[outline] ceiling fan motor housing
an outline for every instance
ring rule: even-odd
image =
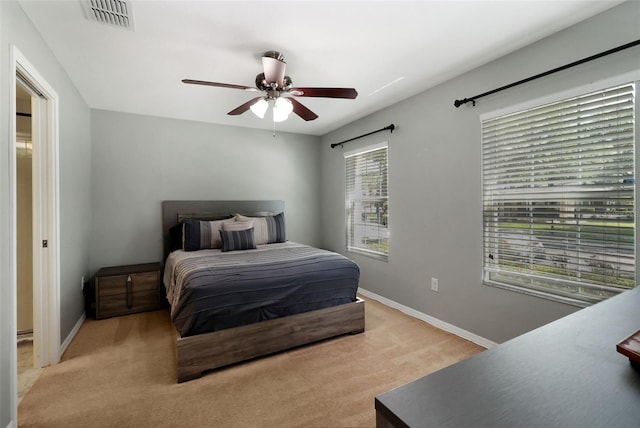
[[[260,73],[256,75],[255,82],[255,86],[259,89],[265,91],[272,90],[274,86],[268,84],[264,73]],[[290,76],[284,75],[282,85],[275,87],[279,90],[283,90],[286,91],[290,88],[293,83]]]

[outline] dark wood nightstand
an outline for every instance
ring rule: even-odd
[[[104,318],[160,309],[162,305],[161,289],[161,263],[148,263],[143,264],[109,267],[102,268],[95,273],[95,296],[96,300],[95,309],[96,319]]]

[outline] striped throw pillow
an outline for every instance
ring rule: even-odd
[[[255,229],[256,244],[260,245],[263,244],[286,242],[286,238],[284,217],[284,212],[274,216],[258,217],[247,217],[237,213],[235,217],[236,222],[253,221],[253,225]]]
[[[228,220],[205,221],[190,219],[186,219],[183,224],[183,237],[182,248],[186,251],[195,251],[205,249],[216,249],[222,247],[222,241],[220,235],[220,231],[225,223],[234,223],[234,221]]]
[[[220,233],[222,241],[222,251],[225,252],[239,250],[243,250],[256,249],[256,243],[254,233],[254,227],[243,230],[221,230]]]

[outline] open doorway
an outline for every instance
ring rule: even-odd
[[[16,169],[16,204],[17,270],[16,274],[17,282],[17,345],[18,389],[18,404],[31,387],[37,378],[41,370],[37,352],[38,345],[34,340],[34,320],[33,275],[34,270],[33,253],[33,179],[32,102],[32,98],[38,96],[18,78],[16,82],[16,145],[15,149]]]
[[[28,321],[32,320],[33,366],[39,368],[58,363],[60,359],[60,291],[59,194],[58,135],[58,95],[53,89],[16,47],[12,45],[10,62],[12,69],[10,115],[17,119],[10,122],[10,135],[14,135],[13,154],[10,164],[10,198],[12,209],[9,215],[11,234],[10,268],[12,308],[10,318],[18,343],[18,330],[28,331]],[[12,348],[11,369],[14,374],[10,380],[12,420],[17,421],[18,374],[17,346]],[[29,293],[18,290],[18,279],[23,282],[26,274],[18,272],[25,264],[27,272],[31,265],[32,281],[32,314],[26,313],[24,307],[18,309],[18,304],[29,307]],[[29,165],[31,169],[31,221],[24,218],[24,211],[17,205],[25,205],[25,195],[19,196],[20,187],[24,187]],[[30,132],[23,129],[22,117],[21,113],[30,114]],[[19,97],[30,98],[25,103],[30,105],[30,112],[19,111],[18,106],[26,108],[22,101],[18,101]],[[31,262],[25,255],[26,240],[31,240]],[[27,234],[30,228],[31,234],[30,239]]]

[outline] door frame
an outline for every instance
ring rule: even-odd
[[[9,126],[11,155],[10,160],[10,184],[9,188],[11,209],[9,215],[10,234],[9,275],[11,284],[12,302],[11,327],[17,343],[17,212],[16,197],[17,193],[16,142],[16,77],[18,72],[40,96],[32,97],[33,185],[34,246],[33,251],[34,276],[33,280],[34,312],[34,342],[37,346],[38,361],[41,367],[58,363],[60,359],[61,342],[60,325],[60,266],[59,163],[59,98],[56,92],[18,48],[12,44],[10,51],[10,91]],[[14,374],[11,387],[14,399],[17,400],[17,351],[13,349]],[[47,248],[43,248],[42,240],[47,240]]]

